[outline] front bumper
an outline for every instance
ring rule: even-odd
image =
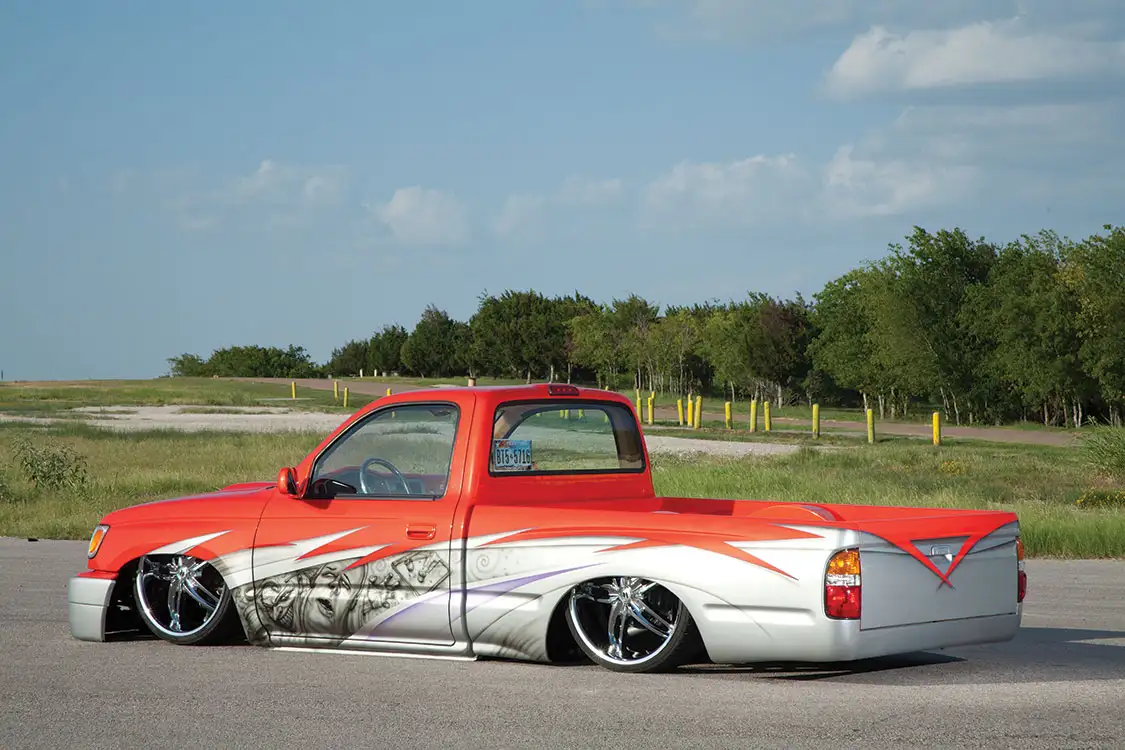
[[[87,641],[105,641],[107,615],[115,581],[114,579],[98,578],[79,575],[71,578],[68,587],[68,616],[71,634],[74,638]]]

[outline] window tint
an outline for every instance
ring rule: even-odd
[[[347,433],[330,447],[319,459],[313,473],[313,482],[330,479],[347,485],[348,489],[337,489],[337,493],[379,496],[425,495],[440,496],[444,494],[451,463],[459,412],[455,406],[442,404],[401,406],[377,412]]]
[[[493,440],[490,455],[490,473],[496,475],[536,473],[563,473],[644,471],[644,464],[641,437],[631,410],[618,404],[550,401],[506,404],[497,409],[494,419]]]

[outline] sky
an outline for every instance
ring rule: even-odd
[[[167,358],[235,345],[302,346],[320,363],[339,345],[394,323],[411,328],[429,303],[467,321],[482,294],[529,288],[551,296],[580,292],[604,303],[636,293],[661,306],[741,299],[749,292],[811,298],[826,282],[886,252],[916,227],[955,228],[1001,243],[1047,228],[1077,239],[1124,221],[1125,143],[1113,125],[1125,116],[1125,5],[1118,0],[512,0],[312,3],[289,0],[177,3],[124,0],[65,4],[8,0],[0,6],[0,365],[6,379],[152,378],[168,372]]]

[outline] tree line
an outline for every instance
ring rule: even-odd
[[[435,304],[427,307],[411,330],[394,323],[336,348],[325,364],[314,364],[302,348],[233,347],[216,351],[206,360],[190,353],[169,359],[172,375],[288,377],[390,373],[422,377],[486,376],[585,383],[669,394],[707,394],[731,398],[874,408],[882,418],[904,416],[914,409],[938,406],[957,424],[1005,423],[1020,420],[1078,426],[1097,418],[1120,426],[1125,398],[1125,227],[1105,226],[1104,231],[1075,242],[1047,229],[1004,244],[970,238],[961,228],[931,232],[918,227],[877,261],[867,262],[826,284],[812,299],[782,299],[751,291],[744,299],[661,307],[637,295],[599,303],[579,293],[551,298],[532,290],[507,290],[498,295],[481,294],[476,312],[466,321],[455,320]]]

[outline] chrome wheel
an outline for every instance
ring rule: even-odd
[[[568,608],[568,623],[581,648],[594,660],[606,666],[624,671],[645,671],[669,665],[683,641],[691,618],[682,602],[666,588],[655,582],[636,577],[616,577],[582,583],[571,590]]]
[[[135,583],[135,595],[142,617],[156,635],[178,642],[192,642],[208,635],[226,612],[230,596],[222,576],[206,561],[183,555],[142,557],[139,562]]]

